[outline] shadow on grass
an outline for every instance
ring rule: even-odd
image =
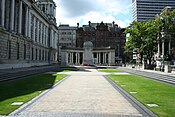
[[[16,97],[25,95],[33,93],[38,91],[42,91],[50,88],[54,85],[56,77],[57,76],[55,76],[51,74],[39,74],[41,75],[36,75],[27,77],[22,79],[12,80],[14,81],[1,82],[0,85],[0,94],[1,94],[0,98],[0,102],[7,99]]]
[[[59,72],[72,71],[79,71],[79,69],[75,67],[62,67],[58,70],[54,70],[54,72]]]

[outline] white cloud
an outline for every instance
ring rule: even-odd
[[[72,26],[76,26],[76,25],[79,21],[80,25],[84,25],[88,24],[88,21],[90,21],[93,23],[99,23],[102,21],[106,23],[112,23],[112,21],[114,21],[121,27],[126,27],[131,22],[129,18],[127,17],[128,13],[130,15],[131,4],[131,0],[85,0],[87,1],[81,0],[65,0],[61,1],[55,0],[55,1],[57,4],[57,23],[66,24],[68,24]],[[121,18],[117,16],[119,16],[124,16]]]

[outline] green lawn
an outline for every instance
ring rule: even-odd
[[[160,117],[173,117],[175,113],[175,88],[174,86],[163,83],[145,78],[140,76],[130,75],[111,75],[113,74],[109,75],[110,79],[128,92],[138,92],[135,94],[130,94],[132,95],[138,100],[146,106],[156,114]],[[156,104],[159,106],[157,107],[149,107],[145,104]]]
[[[112,73],[117,72],[122,72],[120,70],[114,69],[102,69],[99,71],[104,72]]]
[[[21,106],[18,106],[10,105],[14,102],[23,102],[25,103],[29,101],[41,93],[45,90],[51,88],[54,84],[58,82],[62,79],[66,77],[68,75],[62,74],[58,74],[60,75],[54,74],[42,74],[38,75],[30,76],[28,77],[11,81],[4,82],[0,83],[0,115],[5,115],[9,114],[15,110],[16,109],[20,107]]]

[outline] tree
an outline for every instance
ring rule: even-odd
[[[144,21],[138,22],[134,21],[133,23],[132,21],[131,27],[126,28],[125,33],[129,33],[131,35],[128,37],[128,41],[126,43],[125,47],[125,51],[126,53],[130,51],[134,51],[132,50],[136,48],[140,51],[139,52],[138,54],[139,54],[141,58],[141,63],[142,61],[143,56],[144,40],[145,36],[146,32],[145,33],[146,28],[144,24],[146,23]]]
[[[168,37],[165,38],[171,38],[171,41],[173,45],[174,48],[175,46],[175,39],[173,39],[175,36],[175,31],[174,33],[175,27],[175,10],[171,11],[170,10],[165,8],[165,10],[154,20],[145,21],[135,22],[137,21],[132,22],[131,26],[127,28],[126,27],[125,33],[129,33],[130,35],[125,45],[125,53],[133,52],[131,51],[136,48],[139,50],[139,54],[141,58],[141,62],[142,61],[143,55],[147,55],[147,59],[149,60],[149,64],[150,64],[154,54],[157,52],[157,48],[158,42],[162,40],[161,36],[161,32],[163,32],[167,34],[168,35],[172,35]]]
[[[149,60],[149,65],[151,65],[151,62],[154,55],[157,51],[157,44],[158,42],[157,37],[160,31],[160,24],[154,20],[150,20],[146,22],[145,25],[146,28],[145,32],[146,36],[145,34],[145,40],[142,42],[144,42],[143,47],[143,54],[146,55],[147,55],[147,59]]]

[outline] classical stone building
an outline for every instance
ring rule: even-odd
[[[89,25],[83,25],[82,27],[78,27],[77,31],[76,32],[77,37],[76,42],[76,47],[83,47],[83,43],[87,41],[91,41],[93,44],[94,48],[101,48],[110,47],[115,49],[115,56],[116,62],[121,60],[124,59],[124,46],[126,41],[126,37],[124,33],[124,31],[125,29],[119,27],[115,22],[111,23],[102,23],[104,22],[98,23],[91,23],[89,20]]]
[[[102,47],[97,48],[93,47],[93,44],[89,49],[89,45],[85,43],[83,48],[79,47],[73,48],[67,47],[63,47],[61,50],[61,64],[62,66],[75,65],[115,65],[115,49],[108,47]]]
[[[45,65],[53,63],[57,63],[57,56],[58,48],[57,50],[58,38],[58,30],[55,17],[55,13],[56,5],[54,1],[52,0],[1,0],[0,3],[0,59],[0,69],[5,68],[9,68],[26,67],[38,65]]]

